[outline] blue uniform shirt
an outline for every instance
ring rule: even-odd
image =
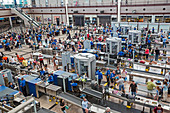
[[[149,41],[148,39],[148,43],[151,43],[150,39]]]
[[[7,43],[6,42],[6,46],[9,46],[11,44]]]
[[[108,76],[109,74],[110,76],[110,70],[106,70],[108,71],[104,74]]]
[[[98,75],[99,71],[98,69],[95,74]]]
[[[56,45],[56,42],[52,42],[52,45]]]
[[[117,54],[120,56],[124,56],[124,52],[122,51],[121,51]]]
[[[132,51],[132,49],[129,49],[130,54]]]
[[[133,44],[129,44],[129,47],[133,46],[131,45]]]
[[[115,77],[117,75],[112,73],[111,72],[110,79],[114,79],[111,77]]]
[[[20,86],[24,87],[25,85],[26,80],[25,82],[25,80],[21,80],[20,85]]]
[[[45,73],[44,69],[43,71],[40,71],[40,75],[44,75]]]
[[[101,72],[98,72],[98,79],[103,79],[103,76]]]
[[[71,86],[77,86],[79,84],[75,83],[72,83]]]
[[[48,77],[48,81],[51,82],[55,81],[54,80],[52,75]]]
[[[67,30],[67,34],[69,34],[69,30]]]
[[[90,44],[93,45],[93,42],[91,40]]]
[[[0,62],[0,66],[3,66],[3,63]]]

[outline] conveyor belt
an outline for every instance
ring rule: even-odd
[[[1,87],[3,88],[0,88],[0,89],[4,89],[2,90],[0,90],[0,97],[6,96],[6,94],[10,95],[14,95],[18,93],[19,91],[14,90],[6,87],[4,86],[0,86]]]
[[[138,91],[142,91],[147,93],[156,94],[156,89],[150,90],[148,90],[146,86],[138,85]]]
[[[103,98],[103,94],[102,93],[91,89],[86,88],[82,90],[84,91],[81,92],[83,92],[90,95],[95,97],[101,99]]]
[[[54,113],[56,112],[49,111],[49,110],[44,108],[40,108],[40,110],[36,113]]]
[[[113,109],[122,113],[141,113],[141,111],[137,109],[131,108],[132,109],[127,109],[125,105],[116,103],[110,101],[106,101],[106,106],[111,108],[112,109]]]
[[[80,107],[81,107],[81,101],[83,101],[79,98],[73,95],[66,93],[60,93],[58,96],[58,98],[64,99],[64,100],[69,102]]]

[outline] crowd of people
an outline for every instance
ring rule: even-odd
[[[113,35],[112,33],[112,29],[110,25],[105,27],[101,25],[98,27],[94,26],[89,29],[82,28],[78,30],[72,30],[71,28],[61,27],[49,24],[38,28],[29,29],[24,33],[20,34],[14,33],[9,32],[0,36],[0,43],[5,51],[11,51],[14,49],[18,49],[22,48],[22,45],[27,45],[34,50],[38,49],[41,47],[48,48],[52,48],[53,50],[64,51],[78,52],[79,50],[84,49],[84,43],[86,40],[90,41],[91,49],[99,50],[93,53],[96,57],[97,60],[103,60],[98,53],[102,52],[106,52],[106,44],[103,45],[103,47],[97,46],[95,43],[101,42],[106,43],[107,34]],[[39,54],[38,59],[33,59],[32,52],[29,59],[24,58],[21,54],[20,57],[16,52],[16,56],[6,57],[2,51],[0,54],[0,69],[3,70],[3,63],[17,64],[18,63],[28,67],[29,70],[36,70],[40,72],[40,76],[48,75],[48,82],[53,84],[54,80],[51,71],[50,64],[54,68],[51,70],[55,71],[59,69],[59,60],[57,59],[58,53],[52,57],[52,64],[44,63],[45,59],[42,54]],[[152,48],[151,43],[151,32],[149,31],[147,32],[145,44],[139,44],[139,52],[146,46],[145,53],[143,54],[137,53],[135,49],[136,49],[135,45],[130,42],[124,46],[122,48],[116,55],[120,57],[124,57],[133,58],[133,55],[138,55],[140,59],[142,55],[148,60],[153,61],[158,61],[161,51],[157,48]],[[127,72],[125,68],[121,71],[119,66],[117,66],[117,69],[112,71],[108,68],[105,74],[105,78],[109,86],[113,88],[117,85],[119,86],[118,89],[123,92],[125,92],[125,88],[124,84],[127,80]],[[167,99],[170,77],[170,70],[166,75],[163,84],[161,88],[156,86],[153,82],[153,80],[147,83],[148,90],[152,90],[155,87],[157,91],[155,98],[157,100],[159,100],[160,95],[163,95],[163,100]],[[137,84],[135,81],[131,81],[129,87],[129,92],[136,97],[137,93]],[[169,38],[165,35],[162,30],[158,33],[160,38],[163,43],[163,48],[166,48],[167,39]],[[103,78],[103,74],[101,69],[96,69],[96,75],[98,79],[98,84],[101,85]],[[26,95],[25,83],[24,78],[21,83],[22,90],[24,95]],[[83,111],[87,113],[87,103],[84,98],[84,102],[82,102],[83,107]],[[62,111],[65,113],[65,105],[63,99],[60,104]],[[66,34],[66,37],[62,39],[60,38],[55,38],[60,35],[62,30],[62,34]],[[118,38],[120,34],[121,36],[121,31],[120,29],[117,30]],[[127,38],[123,38],[122,41],[127,41]],[[169,63],[169,58],[166,62]],[[12,87],[11,82],[9,87]],[[99,33],[99,36],[95,35]],[[151,53],[151,56],[148,55]]]

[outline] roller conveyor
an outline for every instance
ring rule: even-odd
[[[73,95],[66,93],[60,93],[58,96],[58,98],[64,99],[66,101],[70,103],[78,106],[81,107],[81,101],[83,100]]]
[[[138,91],[141,91],[152,94],[156,94],[156,89],[150,90],[148,90],[146,86],[138,85]]]
[[[103,98],[103,94],[102,93],[88,88],[84,88],[82,92],[90,95],[95,97],[99,99],[102,99]]]
[[[78,106],[79,107],[83,107],[81,105],[82,101],[83,100],[73,95],[66,93],[60,93],[58,96],[58,98],[64,99],[66,101],[70,103]],[[89,110],[93,113],[104,113],[106,108],[95,104],[91,104],[93,105],[89,105]],[[111,110],[111,113],[120,113],[120,112],[113,110]]]

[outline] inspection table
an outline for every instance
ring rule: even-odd
[[[62,88],[58,86],[50,84],[50,85],[46,87],[46,94],[52,96],[56,96],[62,92]]]

